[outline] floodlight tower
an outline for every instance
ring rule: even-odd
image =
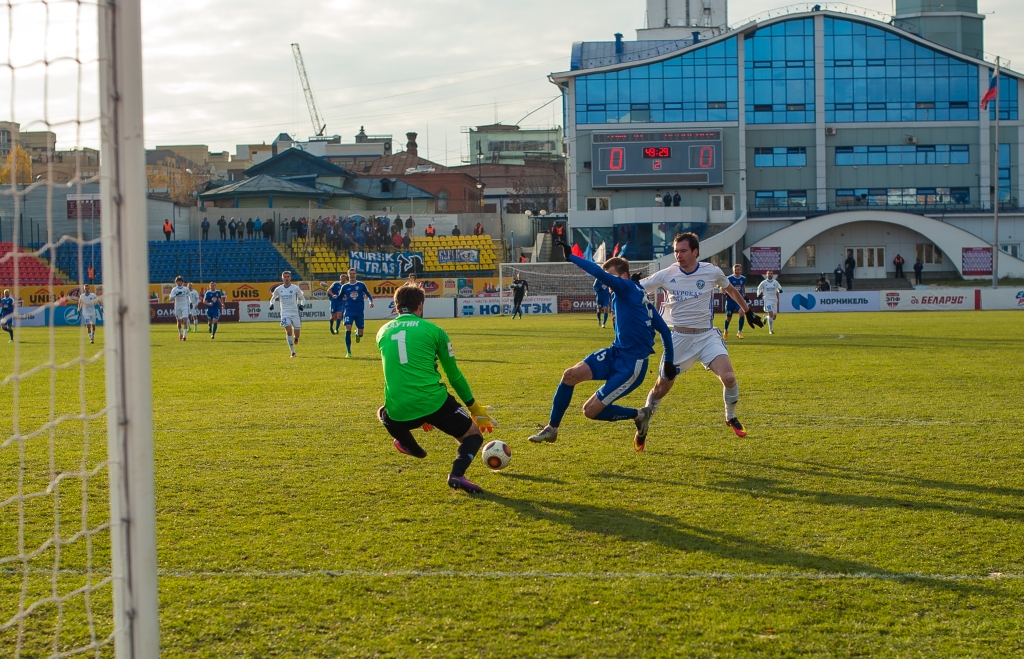
[[[322,120],[314,98],[313,94],[304,65],[302,54],[298,43],[292,43],[291,45],[302,87],[304,92],[314,131],[315,137],[321,137],[325,134],[326,125]]]

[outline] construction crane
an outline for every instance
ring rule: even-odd
[[[305,68],[302,54],[298,43],[292,43],[291,46],[301,83],[305,96],[314,132],[316,137],[323,137],[327,126],[322,120],[314,98]]]

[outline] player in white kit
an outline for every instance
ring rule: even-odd
[[[665,290],[667,296],[661,312],[665,322],[673,329],[674,360],[680,374],[685,373],[698,359],[709,370],[719,377],[723,385],[726,424],[740,437],[746,436],[746,431],[737,418],[735,410],[739,396],[738,385],[733,367],[720,331],[713,324],[713,292],[717,286],[736,303],[752,327],[763,327],[763,321],[754,314],[739,291],[734,287],[721,269],[706,262],[699,262],[699,239],[694,233],[681,233],[673,240],[676,263],[639,282],[650,293],[660,288]],[[659,377],[654,387],[648,394],[646,406],[654,412],[672,387],[673,381]],[[645,443],[646,437],[637,437],[634,442]]]
[[[187,285],[189,292],[190,309],[189,307],[189,320],[194,334],[198,329],[198,321],[200,297],[199,292],[193,288],[193,285],[190,281]]]
[[[79,302],[78,306],[80,315],[80,322],[86,327],[90,341],[90,343],[95,343],[96,319],[97,314],[98,296],[91,292],[91,288],[89,284],[84,284],[84,292],[79,298]]]
[[[179,275],[175,280],[175,285],[168,296],[170,300],[174,305],[174,314],[176,321],[180,341],[185,341],[188,330],[189,314],[191,298],[189,289],[184,284],[184,279]]]
[[[291,284],[291,271],[283,271],[282,276],[282,284],[274,289],[270,301],[270,310],[273,311],[275,301],[280,301],[281,307],[281,326],[286,330],[286,339],[293,359],[296,355],[295,347],[298,343],[301,327],[301,320],[300,313],[304,307],[304,294],[299,287]]]
[[[758,297],[764,299],[764,308],[768,318],[768,322],[769,334],[774,334],[774,321],[779,309],[780,299],[780,295],[783,291],[781,286],[771,270],[766,273],[766,279],[761,282],[758,287],[757,292]]]

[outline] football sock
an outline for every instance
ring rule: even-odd
[[[724,329],[727,333],[728,331],[731,320],[731,316],[726,316],[726,318],[724,322]]]
[[[599,312],[596,313],[598,323],[601,324],[601,313]]]
[[[739,318],[738,326],[739,328],[738,330],[741,334],[744,327],[744,324],[745,318],[742,314]],[[726,321],[726,329],[728,326],[728,321]]]
[[[768,326],[770,331],[773,331],[773,326],[774,322],[772,318],[769,315],[768,322]]]
[[[739,396],[739,390],[738,385],[730,388],[723,387],[724,394],[726,420],[728,421],[736,416],[735,411]]]
[[[290,335],[286,335],[286,339],[290,350],[292,352],[294,352],[294,348],[293,337]]]
[[[560,382],[553,399],[549,425],[554,428],[558,428],[565,413],[571,403],[574,387]]]
[[[479,434],[474,434],[467,437],[462,440],[457,452],[457,457],[453,463],[451,475],[457,477],[463,477],[483,443],[483,437]]]
[[[595,416],[595,420],[610,421],[617,421],[635,419],[638,415],[638,410],[633,408],[628,408],[612,404],[606,407],[599,413]]]
[[[212,336],[215,336],[217,332],[218,326],[218,324],[213,324],[212,327]]]
[[[655,397],[653,388],[648,394],[646,400],[645,407],[651,408],[652,413],[657,410],[661,403],[661,399]]]
[[[4,330],[6,332],[9,334],[11,339],[13,340],[13,329],[5,327]]]
[[[361,341],[362,335],[361,333],[357,333],[356,336],[356,343],[360,343]]]
[[[347,352],[351,352],[351,346],[352,342],[351,331],[349,330],[350,331],[346,331],[345,338],[345,340]]]
[[[603,317],[602,325],[607,325],[608,315],[606,312]]]
[[[417,442],[410,431],[404,428],[386,424],[385,427],[389,434],[411,453],[417,457],[421,458],[425,458],[427,453]]]

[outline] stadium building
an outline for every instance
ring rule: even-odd
[[[775,11],[728,28],[725,0],[647,0],[648,27],[637,31],[638,41],[586,42],[573,45],[570,70],[549,75],[563,93],[569,186],[569,219],[573,237],[580,246],[625,245],[626,257],[649,260],[671,252],[670,239],[679,230],[693,230],[702,236],[702,257],[725,264],[742,257],[753,274],[771,268],[796,281],[832,270],[852,252],[860,279],[879,279],[894,273],[893,257],[903,255],[907,272],[918,257],[927,275],[991,277],[994,205],[999,207],[999,275],[1024,276],[1020,247],[1024,239],[1024,171],[1019,167],[1024,138],[1019,109],[1020,74],[1001,68],[998,104],[998,164],[995,168],[996,101],[981,109],[996,63],[983,50],[982,16],[973,0],[896,0],[893,17],[847,6],[805,5]]]

